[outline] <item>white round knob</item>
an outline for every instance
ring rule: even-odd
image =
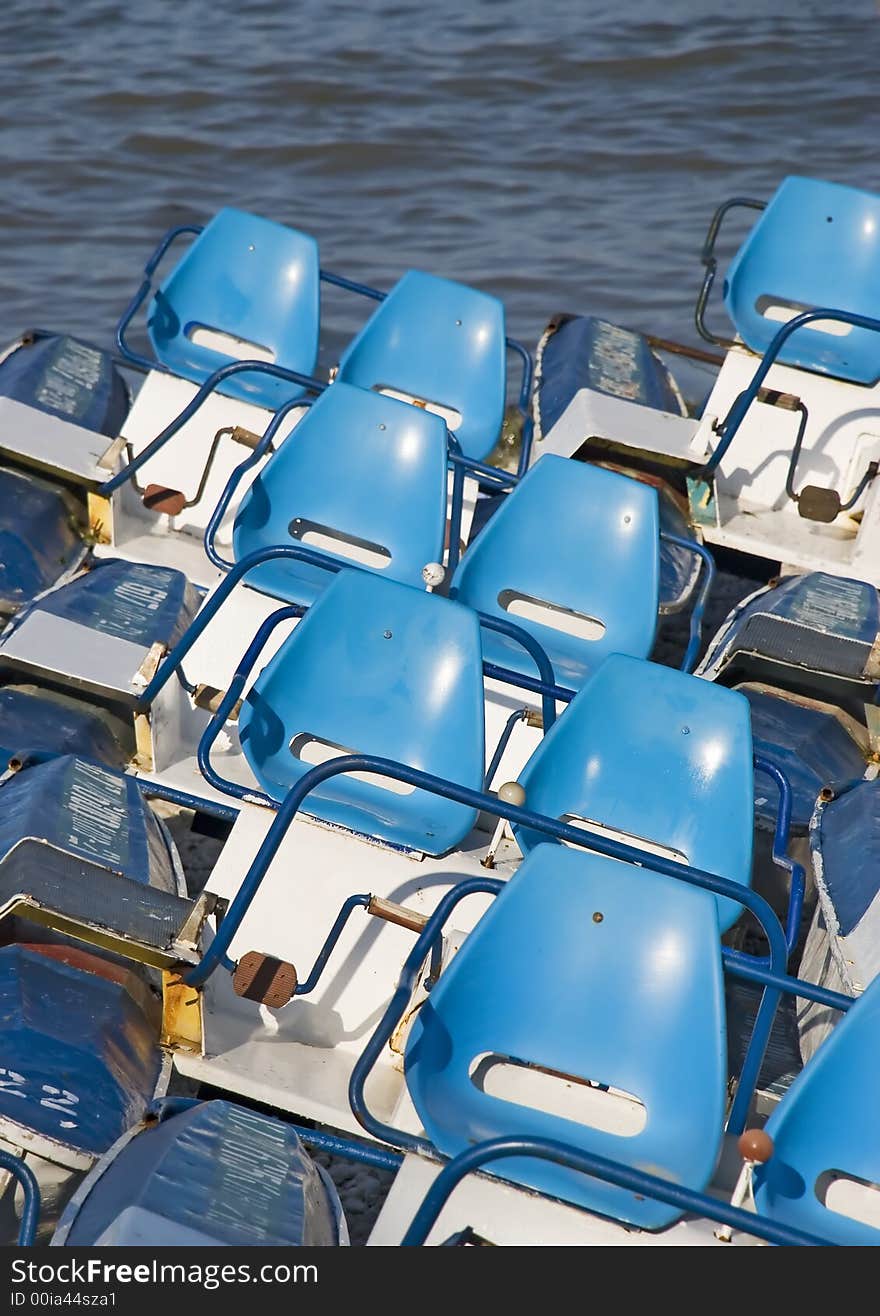
[[[505,782],[498,790],[497,795],[502,802],[518,807],[524,807],[526,799],[526,793],[522,785],[518,781]]]
[[[422,577],[427,587],[435,588],[442,583],[445,578],[446,572],[444,567],[441,563],[435,562],[430,562],[425,565],[422,570]]]

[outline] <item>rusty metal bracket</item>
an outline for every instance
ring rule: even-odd
[[[164,970],[162,974],[162,1022],[160,1044],[164,1047],[203,1055],[204,1044],[202,991],[184,982],[180,974],[173,970]]]

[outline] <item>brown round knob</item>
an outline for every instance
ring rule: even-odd
[[[738,1150],[740,1155],[744,1160],[755,1163],[766,1163],[773,1154],[774,1146],[772,1138],[762,1129],[746,1129],[738,1139]]]

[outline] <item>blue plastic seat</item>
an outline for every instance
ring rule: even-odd
[[[344,570],[336,576],[256,680],[244,702],[238,721],[242,748],[262,788],[280,803],[289,788],[314,764],[305,757],[308,742],[331,747],[327,753],[356,752],[376,754],[480,790],[484,768],[484,711],[479,623],[473,612],[451,601],[357,570]],[[306,799],[305,810],[321,818],[402,846],[438,855],[458,844],[474,825],[475,811],[420,790],[403,792],[341,774],[328,780]]]
[[[656,488],[588,464],[548,454],[533,466],[465,552],[454,575],[449,595],[483,612],[510,620],[532,633],[550,657],[557,682],[576,689],[609,653],[618,652],[646,658],[653,647],[659,604],[659,508]],[[534,677],[535,665],[520,645],[494,632],[484,637],[485,659]],[[550,605],[541,609],[541,621],[534,618],[535,605]],[[560,626],[578,628],[581,634],[570,634]],[[533,615],[521,614],[524,605]]]
[[[651,871],[546,844],[531,853],[471,933],[416,1016],[405,1053],[407,1086],[426,1132],[442,1153],[452,1156],[485,1139],[509,1135],[548,1137],[659,1175],[701,1191],[713,1175],[722,1132],[726,1084],[724,996],[716,908],[711,894]],[[675,1209],[546,1162],[514,1157],[494,1163],[495,1173],[588,1209],[649,1229],[662,1228],[680,1215]],[[513,1083],[502,1097],[486,1072],[486,1057],[545,1071],[545,1083],[568,1079],[566,1113],[518,1100]],[[643,1129],[624,1134],[581,1122],[570,1107],[600,1095],[570,1079],[606,1085],[640,1101],[647,1115]]]
[[[753,1185],[757,1212],[845,1246],[880,1244],[880,1228],[855,1219],[825,1205],[824,1196],[831,1180],[840,1175],[878,1186],[874,1201],[880,1201],[880,1142],[877,1135],[877,1111],[880,1100],[880,978],[875,978],[837,1025],[783,1097],[765,1126],[774,1143],[774,1152],[767,1164],[755,1167]]]
[[[669,668],[613,654],[605,660],[544,737],[519,775],[529,809],[555,818],[578,819],[624,835],[615,837],[637,846],[647,842],[661,848],[664,855],[746,886],[750,885],[753,829],[753,758],[749,703],[741,694]],[[726,897],[718,897],[719,923],[724,931],[740,916],[742,906]],[[525,854],[544,840],[543,834],[516,828],[517,841]]]
[[[311,236],[257,216],[225,207],[209,222],[157,290],[148,312],[148,331],[157,359],[171,371],[199,384],[233,359],[251,359],[247,344],[272,352],[274,363],[307,375],[313,374],[318,352],[320,303],[318,246]],[[298,386],[263,374],[241,373],[221,386],[222,393],[273,410],[303,392]],[[200,326],[243,341],[238,357],[193,341],[192,332]]]
[[[732,262],[725,283],[725,304],[741,338],[754,351],[763,355],[782,323],[763,314],[768,304],[786,307],[785,320],[800,311],[822,308],[841,310],[876,318],[880,304],[880,197],[859,189],[793,175],[783,181]],[[880,376],[880,335],[858,327],[842,333],[831,333],[808,326],[794,332],[780,352],[780,362],[862,384],[873,384]]]
[[[352,556],[332,549],[325,539],[316,544],[309,536],[318,534],[362,548],[369,546],[378,564],[371,568],[394,580],[421,587],[423,566],[443,559],[447,495],[447,431],[441,418],[390,398],[343,384],[336,384],[322,394],[259,474],[244,496],[234,523],[233,550],[237,560],[258,549],[293,543],[320,548],[332,560],[352,565]],[[264,564],[247,576],[250,584],[272,595],[308,604],[327,583],[328,573],[304,563],[283,560]]]
[[[437,405],[460,415],[460,422],[448,422],[466,456],[480,460],[489,454],[500,436],[506,398],[506,347],[504,307],[496,298],[462,284],[411,269],[398,282],[342,354],[336,379],[368,389],[391,389],[423,402]]]

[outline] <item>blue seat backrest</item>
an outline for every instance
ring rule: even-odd
[[[822,308],[841,310],[876,318],[880,315],[880,197],[863,190],[793,175],[783,181],[732,262],[725,283],[725,304],[739,334],[751,349],[763,355],[782,323],[765,315],[765,307],[779,305],[788,308],[781,318],[786,320],[800,311]],[[835,333],[807,326],[793,332],[780,353],[780,362],[863,384],[873,384],[880,376],[880,334],[857,328]]]
[[[625,835],[617,838],[637,846],[646,841],[663,848],[667,856],[747,886],[751,880],[753,821],[753,762],[749,704],[741,694],[669,668],[620,655],[610,655],[589,680],[540,743],[519,776],[529,809],[557,818],[571,815]],[[742,913],[740,904],[719,896],[719,922],[724,930]],[[517,828],[517,840],[525,852],[544,839],[541,834]]]
[[[307,737],[344,751],[377,754],[479,790],[484,768],[484,709],[479,624],[473,612],[451,601],[350,568],[336,576],[256,680],[242,707],[238,725],[243,750],[261,786],[278,801],[312,764],[297,755]],[[331,778],[304,802],[307,813],[402,846],[439,854],[456,845],[474,825],[475,812],[419,789],[403,795],[374,782],[342,775]]]
[[[710,894],[642,868],[543,844],[529,855],[450,963],[415,1018],[404,1058],[408,1088],[425,1130],[442,1153],[452,1156],[484,1139],[507,1135],[544,1136],[649,1171],[701,1191],[712,1176],[721,1139],[726,1081],[724,998],[716,907]],[[532,1104],[515,1091],[516,1072],[504,1095],[474,1067],[485,1057],[510,1060],[560,1076],[609,1086],[641,1102],[647,1117],[643,1129],[625,1134],[581,1122],[590,1099],[600,1095],[569,1080],[567,1108],[552,1113],[553,1100]],[[512,1158],[494,1163],[493,1172],[587,1208],[653,1230],[678,1216],[676,1209],[543,1161]]]
[[[558,683],[576,688],[609,653],[619,652],[647,658],[653,646],[659,603],[659,516],[657,491],[643,482],[549,453],[532,467],[463,555],[453,580],[451,595],[475,608],[512,621],[531,632],[550,656]],[[519,645],[494,634],[483,639],[487,658],[535,676],[534,663]],[[567,626],[588,619],[599,624],[592,628],[595,639],[573,634],[515,611],[522,596],[563,610],[542,614]]]
[[[877,1132],[877,1113],[880,1102],[880,978],[874,978],[856,1004],[845,1014],[781,1100],[765,1126],[776,1150],[766,1165],[756,1167],[754,1179],[755,1204],[758,1212],[842,1245],[859,1246],[880,1244],[880,1226],[853,1219],[824,1204],[825,1193],[835,1173],[878,1186],[873,1193],[873,1219],[880,1219],[880,1143]]]
[[[375,567],[386,577],[422,587],[422,567],[443,557],[447,496],[447,430],[440,417],[381,395],[338,383],[320,396],[254,481],[243,498],[234,523],[233,548],[237,560],[258,549],[297,542],[310,548],[309,529],[316,526],[321,533],[385,550],[384,565]],[[247,577],[250,584],[274,595],[308,603],[327,581],[327,573],[302,563],[280,561],[267,563]],[[319,544],[334,560],[352,564],[351,554]]]
[[[348,346],[340,359],[337,379],[369,389],[388,388],[460,413],[461,423],[449,423],[465,455],[479,460],[487,456],[499,438],[506,400],[506,355],[504,306],[496,298],[462,284],[413,270],[405,273]]]
[[[312,236],[245,212],[229,208],[217,212],[158,289],[148,311],[148,331],[157,359],[172,372],[199,383],[237,356],[192,341],[192,329],[200,327],[222,333],[272,353],[275,364],[309,375],[313,373],[318,352],[320,292],[318,246]],[[241,373],[221,386],[222,393],[274,410],[303,391],[297,386],[264,374]],[[251,359],[249,349],[242,345],[238,359]]]

